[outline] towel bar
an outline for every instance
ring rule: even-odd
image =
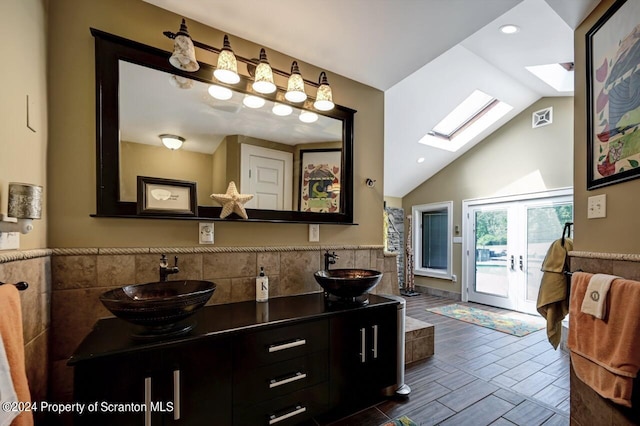
[[[27,289],[29,285],[27,282],[22,281],[14,284],[17,289],[21,291],[25,290]],[[5,283],[0,281],[0,285],[7,284]]]

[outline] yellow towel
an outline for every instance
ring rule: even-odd
[[[14,285],[0,285],[0,324],[0,337],[4,346],[11,373],[14,388],[19,401],[24,402],[31,402],[30,392],[26,375],[21,307],[19,294]],[[34,426],[33,416],[31,411],[24,411],[13,420],[11,426]]]
[[[581,307],[581,312],[592,315],[599,319],[603,319],[606,314],[606,300],[612,282],[621,277],[604,274],[594,274],[590,280]]]
[[[603,397],[628,407],[632,407],[633,382],[640,370],[640,352],[637,347],[640,336],[640,309],[637,302],[640,298],[640,282],[617,278],[611,285],[606,302],[608,314],[605,322],[590,315],[583,313],[580,308],[592,275],[587,273],[574,273],[571,286],[568,346],[571,351],[571,361],[577,377]]]
[[[550,247],[546,255],[541,268],[543,274],[537,300],[537,310],[547,321],[547,333],[549,341],[556,350],[561,340],[562,325],[562,321],[566,316],[569,311],[569,305],[567,295],[567,281],[564,275],[565,263],[567,252],[573,249],[573,241],[568,238],[564,238],[564,247],[560,239],[553,242]]]

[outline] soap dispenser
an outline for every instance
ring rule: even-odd
[[[256,302],[264,302],[268,301],[268,277],[264,274],[264,269],[261,265],[259,274],[256,278]]]

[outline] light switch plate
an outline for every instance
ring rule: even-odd
[[[606,218],[606,194],[600,194],[602,195],[592,196],[588,198],[588,206],[587,217],[588,219],[597,218]]]
[[[19,249],[19,240],[20,232],[2,232],[0,235],[0,250],[15,250]]]
[[[319,224],[309,224],[309,242],[319,242]]]
[[[214,244],[214,222],[199,222],[199,244]]]

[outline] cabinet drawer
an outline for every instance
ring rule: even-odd
[[[320,320],[272,329],[238,336],[234,342],[234,367],[239,368],[253,368],[302,356],[328,348],[328,320]]]
[[[252,405],[266,400],[275,398],[297,390],[309,387],[328,380],[328,358],[327,349],[310,355],[280,362],[254,369],[239,369],[234,375],[233,401],[235,406],[241,406]]]
[[[296,425],[328,410],[328,385],[325,381],[324,383],[292,393],[286,395],[282,397],[271,400],[243,409],[238,409],[234,410],[234,425],[243,426],[249,425],[256,426],[283,426]]]

